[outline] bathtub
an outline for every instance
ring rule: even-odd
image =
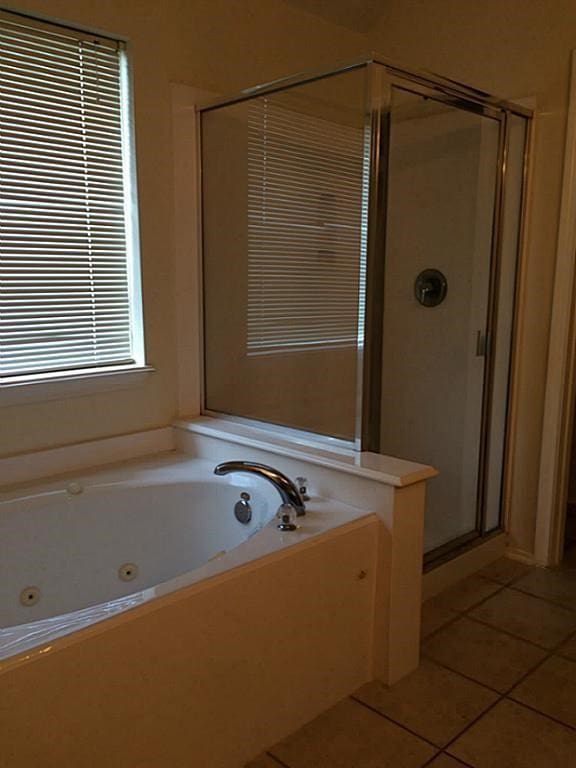
[[[142,603],[290,545],[363,515],[364,511],[332,504],[329,516],[325,511],[326,501],[315,498],[296,532],[280,533],[275,530],[276,512],[281,500],[277,492],[265,479],[238,473],[219,478],[213,477],[213,463],[184,456],[172,456],[149,463],[140,463],[105,472],[68,477],[49,483],[0,495],[0,659],[4,659]],[[250,496],[251,520],[245,524],[237,520],[233,511],[243,492]],[[270,523],[270,531],[251,547],[238,548]]]
[[[171,453],[10,489],[0,496],[1,589],[0,670],[0,768],[62,768],[82,766],[170,768],[240,768],[255,755],[373,677],[387,677],[397,648],[405,655],[419,637],[407,637],[406,628],[416,626],[412,607],[420,598],[406,589],[420,556],[424,482],[397,488],[366,478],[351,478],[349,498],[327,498],[326,489],[335,486],[335,468],[304,467],[301,461],[201,437],[183,453]],[[295,532],[279,532],[275,515],[280,499],[276,490],[263,479],[241,474],[215,478],[212,470],[217,462],[240,457],[271,464],[291,475],[314,475],[306,514]],[[253,516],[246,526],[235,519],[233,511],[242,491],[250,494]],[[395,528],[398,547],[388,533]]]
[[[354,542],[360,529],[364,552],[353,572],[353,589],[363,595],[363,612],[370,611],[374,574],[375,538],[367,535],[366,520],[375,525],[375,518],[367,511],[326,499],[312,498],[296,532],[279,532],[275,515],[280,499],[275,489],[263,479],[243,474],[214,477],[213,462],[174,454],[99,472],[80,474],[3,493],[0,502],[1,589],[0,670],[0,767],[88,765],[188,766],[239,766],[255,752],[258,733],[270,731],[263,715],[240,726],[238,718],[253,694],[269,653],[286,657],[285,685],[300,679],[317,655],[313,650],[304,664],[296,658],[306,633],[320,632],[326,660],[335,668],[333,641],[347,600],[334,581],[328,601],[325,588],[314,589],[312,585],[331,571],[316,548],[340,542],[334,564],[339,570],[350,556],[341,547],[359,556]],[[117,764],[105,745],[97,763],[86,750],[93,718],[106,720],[107,737],[119,723],[116,707],[122,702],[123,718],[135,723],[134,703],[139,710],[143,701],[159,700],[141,718],[131,740],[147,753],[129,756],[120,749]],[[347,631],[338,631],[338,653],[349,657],[328,687],[366,678],[368,667],[368,631],[355,623],[360,617],[353,609]],[[29,723],[46,721],[47,699],[49,712],[80,741],[58,745]],[[140,729],[153,717],[156,734],[178,728],[181,744],[175,749],[157,743],[152,750]],[[284,710],[285,692],[270,693],[263,699],[261,690],[255,700],[280,707],[276,729],[293,720]],[[250,494],[253,516],[247,526],[235,520],[234,506],[242,491]],[[223,749],[205,736],[221,718],[217,731],[226,732],[232,722],[233,746]],[[174,712],[168,701],[181,684],[189,691],[177,697],[185,711]],[[316,611],[321,600],[326,615],[311,627],[311,597]],[[234,719],[226,716],[226,701],[241,696]],[[199,726],[196,735],[182,724],[183,714]],[[159,677],[152,686],[145,682],[154,666]],[[202,707],[211,713],[204,725],[196,709]],[[180,671],[175,679],[165,678],[176,662]],[[165,712],[171,712],[171,725],[161,723]],[[91,745],[102,744],[102,734],[95,734]],[[364,647],[358,655],[357,632]],[[83,724],[72,725],[81,711]],[[190,749],[199,762],[190,761]]]
[[[128,607],[154,595],[152,588],[183,574],[194,571],[215,558],[220,558],[260,530],[274,516],[276,499],[273,487],[246,475],[211,479],[212,465],[207,462],[179,458],[155,467],[131,467],[126,478],[124,471],[78,477],[0,496],[0,659],[6,655],[2,642],[6,628],[33,622],[35,631],[41,631],[39,620],[75,613],[95,605],[95,612],[112,611],[117,607]],[[247,524],[239,523],[233,513],[241,492],[249,493],[253,519]],[[81,616],[88,618],[91,613],[82,611]]]

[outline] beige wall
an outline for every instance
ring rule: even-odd
[[[502,96],[517,98],[535,96],[538,104],[533,197],[530,207],[529,243],[526,268],[526,314],[521,341],[523,348],[519,385],[518,438],[515,450],[512,495],[512,543],[529,551],[533,546],[546,359],[558,216],[570,51],[576,44],[576,6],[572,0],[487,0],[483,3],[458,0],[394,0],[383,4],[380,19],[365,35],[325,22],[278,0],[169,0],[162,3],[140,0],[28,0],[17,5],[22,9],[126,35],[133,42],[145,313],[149,360],[159,370],[142,389],[69,400],[1,408],[0,455],[166,424],[176,411],[176,357],[172,301],[171,186],[168,84],[170,79],[221,93],[311,67],[330,64],[374,48],[387,57],[438,72]]]

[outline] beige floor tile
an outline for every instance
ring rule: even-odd
[[[271,753],[292,768],[421,768],[436,752],[430,745],[358,703],[349,699],[345,699],[270,749]]]
[[[572,727],[576,728],[576,662],[554,656],[548,659],[511,692],[510,697],[553,717]]]
[[[246,764],[245,768],[281,768],[281,763],[280,763],[271,757],[265,754],[259,756],[255,759],[247,764]]]
[[[437,605],[453,611],[464,612],[468,610],[499,590],[501,585],[489,580],[476,575],[473,575],[462,580],[438,595],[434,599]]]
[[[428,765],[426,768],[459,768],[463,767],[466,768],[465,765],[458,760],[446,754],[441,754],[430,763]]]
[[[422,610],[421,637],[425,638],[437,630],[456,618],[459,614],[449,608],[443,603],[441,599],[434,597],[423,603]]]
[[[502,693],[506,692],[540,661],[545,657],[546,652],[523,640],[511,636],[467,618],[462,617],[423,643],[422,652],[427,657]]]
[[[569,609],[576,610],[576,570],[554,570],[542,568],[535,568],[514,583],[513,588],[553,601]]]
[[[561,655],[566,656],[572,659],[576,660],[576,635],[575,635],[567,641],[564,645],[562,645],[558,652]]]
[[[531,570],[531,566],[519,562],[506,557],[502,557],[479,571],[478,575],[501,584],[506,585],[525,575]]]
[[[576,613],[533,596],[504,587],[504,589],[470,612],[471,616],[487,623],[494,627],[511,633],[523,639],[533,642],[546,648],[554,648],[576,630]]]
[[[510,701],[502,700],[449,747],[448,751],[456,757],[477,768],[571,768],[576,765],[576,732],[520,705]]]
[[[497,700],[498,695],[481,686],[427,660],[423,660],[419,668],[414,672],[390,688],[377,681],[366,684],[353,694],[358,699],[435,744],[442,747],[461,732],[471,722]]]

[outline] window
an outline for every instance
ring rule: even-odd
[[[128,114],[127,68],[124,47],[122,43],[0,11],[0,385],[142,366],[143,357],[131,147]]]
[[[362,190],[365,166],[363,129],[301,110],[288,109],[271,98],[260,98],[250,104],[248,135],[248,278],[247,351],[249,355],[287,351],[356,346],[363,330],[365,263],[363,258],[366,230],[366,200]]]

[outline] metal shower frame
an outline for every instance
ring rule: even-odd
[[[527,119],[520,231],[523,227],[526,182],[527,156],[530,139],[532,111],[516,103],[494,97],[480,90],[430,72],[416,70],[390,61],[375,53],[366,57],[342,64],[334,68],[304,72],[249,88],[232,97],[220,98],[199,106],[196,111],[202,113],[364,68],[367,72],[367,92],[365,117],[365,153],[369,169],[365,176],[368,227],[365,248],[361,255],[366,276],[364,316],[364,330],[359,335],[357,347],[357,393],[354,446],[357,451],[380,451],[380,435],[384,298],[384,282],[388,170],[392,88],[399,88],[441,102],[454,108],[469,111],[498,121],[500,125],[492,235],[489,294],[486,336],[488,340],[494,338],[498,312],[497,289],[499,284],[503,230],[503,209],[507,177],[507,157],[509,138],[509,118],[514,115]],[[435,561],[485,534],[485,495],[492,403],[492,387],[494,375],[495,345],[488,342],[484,374],[476,521],[476,529],[429,554]],[[248,419],[203,409],[204,413],[247,423],[262,424]],[[514,356],[517,321],[515,302],[510,359]],[[502,489],[506,481],[508,430],[506,425]],[[302,435],[301,431],[273,425],[278,431]],[[327,442],[351,445],[345,441],[327,437]],[[508,388],[508,402],[510,398],[512,369],[510,364]],[[519,281],[516,275],[516,294]]]

